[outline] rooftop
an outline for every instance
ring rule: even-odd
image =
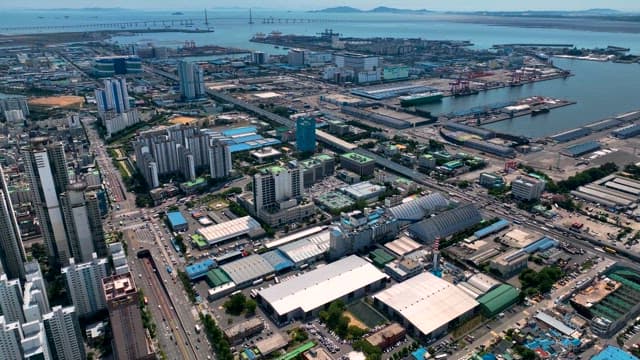
[[[230,263],[222,265],[221,268],[231,279],[235,283],[240,285],[263,277],[274,272],[275,270],[269,262],[259,255],[255,254],[240,259]]]
[[[175,212],[171,212],[167,213],[167,216],[172,227],[183,225],[187,224],[187,222],[183,215],[178,211],[173,211]]]
[[[352,152],[341,155],[342,158],[345,158],[358,163],[362,165],[369,163],[374,162],[374,159],[358,154]]]
[[[248,234],[261,229],[261,226],[259,222],[250,216],[246,216],[240,218],[198,229],[197,232],[204,237],[209,244],[215,244],[221,242],[240,236]]]
[[[353,255],[306,273],[282,283],[265,289],[259,293],[262,298],[272,306],[277,314],[284,315],[301,308],[302,312],[309,312],[357,290],[388,277],[367,261],[357,256]]]
[[[385,304],[398,313],[419,330],[422,334],[429,334],[446,325],[451,321],[474,309],[478,304],[475,300],[454,285],[428,272],[424,272],[414,277],[380,292],[373,297]]]
[[[133,277],[130,272],[125,273],[102,279],[105,296],[106,300],[108,301],[124,297],[137,292],[133,279]]]
[[[638,360],[638,358],[632,355],[617,347],[609,345],[602,351],[598,354],[593,357],[592,356],[592,360]]]
[[[583,306],[588,308],[601,301],[610,294],[620,288],[623,285],[619,282],[608,279],[604,279],[606,280],[599,281],[575,294],[572,300],[575,303]]]

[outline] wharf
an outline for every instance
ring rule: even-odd
[[[553,102],[547,102],[536,104],[525,104],[522,100],[514,102],[494,105],[489,105],[472,109],[463,113],[442,115],[438,121],[451,121],[470,124],[471,125],[480,126],[493,123],[530,115],[534,116],[545,113],[558,108],[576,104],[574,101],[559,99],[553,99]],[[530,105],[530,107],[520,110],[515,110],[509,111],[508,106],[516,107],[519,105]]]

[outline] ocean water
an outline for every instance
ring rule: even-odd
[[[136,28],[126,27],[130,35],[113,37],[112,41],[122,44],[147,43],[169,46],[179,46],[186,41],[195,41],[197,45],[219,45],[276,54],[287,52],[271,45],[254,43],[248,41],[255,33],[277,31],[287,34],[312,35],[329,28],[346,36],[359,37],[400,37],[439,40],[469,40],[478,48],[488,48],[495,44],[514,43],[569,43],[581,48],[605,47],[609,45],[627,47],[640,54],[640,34],[584,31],[547,28],[522,28],[455,22],[449,15],[351,14],[334,14],[253,10],[254,25],[249,24],[249,12],[245,10],[208,10],[209,26],[215,31],[208,33],[182,33],[178,32],[136,33]],[[549,135],[617,114],[640,108],[637,95],[640,84],[640,65],[631,65],[555,59],[555,64],[574,73],[573,77],[525,85],[521,87],[492,90],[468,97],[443,99],[442,103],[423,107],[436,114],[469,109],[473,107],[513,100],[534,95],[551,96],[576,101],[576,105],[555,109],[549,113],[533,117],[523,117],[492,124],[485,127],[498,131],[534,137]],[[184,15],[172,15],[171,11],[92,10],[17,11],[0,11],[0,33],[70,31],[87,31],[79,25],[131,22],[136,21],[165,20],[167,24],[172,20],[194,19],[193,28],[205,29],[204,11],[184,11]],[[265,18],[313,19],[313,22],[262,23]],[[9,30],[1,28],[26,27],[32,26],[67,26],[65,29],[37,29]]]

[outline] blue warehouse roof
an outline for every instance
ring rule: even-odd
[[[173,227],[187,224],[187,221],[179,211],[173,211],[175,212],[171,212],[167,213],[168,218],[171,225]]]
[[[199,278],[204,277],[210,269],[215,267],[216,265],[215,261],[211,259],[205,259],[203,261],[186,266],[185,270],[190,280],[195,280]]]
[[[474,236],[479,239],[496,232],[500,231],[505,228],[509,226],[509,221],[502,219],[497,222],[493,224],[479,230],[474,233]]]

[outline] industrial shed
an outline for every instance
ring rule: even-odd
[[[221,268],[229,277],[233,282],[239,286],[245,285],[251,282],[262,278],[275,272],[275,270],[269,262],[259,255],[255,254],[237,260],[235,261],[221,266]]]
[[[518,301],[519,291],[511,285],[506,284],[502,284],[479,298],[477,300],[480,304],[480,308],[484,316],[488,317],[492,317],[500,313]]]
[[[330,244],[330,234],[328,230],[325,230],[321,232],[300,240],[295,241],[279,247],[279,250],[293,262],[298,267],[305,263],[308,264],[323,256],[329,250]]]
[[[417,221],[440,210],[447,208],[450,204],[449,200],[440,193],[436,192],[393,207],[388,210],[395,218],[401,221],[408,221],[412,222]]]
[[[428,272],[424,272],[412,278],[393,286],[374,295],[374,304],[383,311],[395,317],[402,319],[403,324],[409,332],[422,339],[433,339],[444,335],[450,326],[459,322],[472,315],[478,304],[474,299],[452,284]]]
[[[253,238],[265,234],[259,222],[250,216],[246,216],[222,223],[202,228],[197,230],[197,233],[204,237],[208,244],[211,246],[238,238],[247,235]]]
[[[293,267],[294,263],[284,256],[280,251],[276,249],[265,253],[260,255],[275,269],[276,272],[281,272],[289,269]]]
[[[384,287],[388,277],[367,261],[357,256],[350,256],[285,281],[260,291],[258,295],[261,303],[265,309],[265,313],[272,317],[278,324],[284,324],[290,320],[297,318],[307,318],[316,315],[325,305],[342,298],[345,302],[350,301],[362,296],[369,292]]]
[[[480,222],[482,218],[477,208],[472,204],[467,204],[457,208],[441,213],[435,216],[413,224],[409,226],[409,231],[415,235],[419,240],[426,243],[430,243],[434,241],[436,237],[445,238],[456,233],[464,230]]]

